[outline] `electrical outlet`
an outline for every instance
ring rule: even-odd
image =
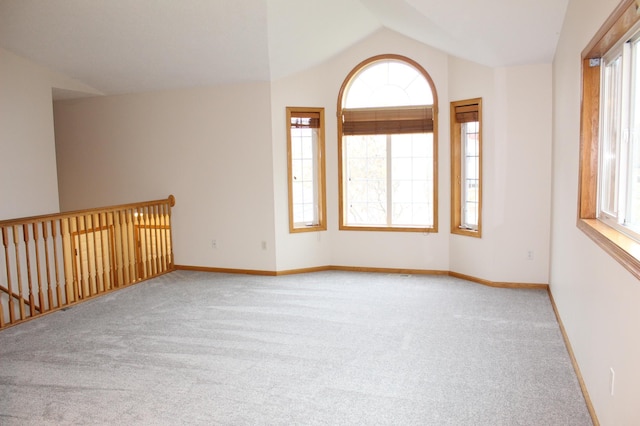
[[[532,260],[534,259],[534,251],[530,249],[527,251],[526,258],[526,259],[531,261]]]
[[[262,251],[263,250],[267,250],[267,243],[266,241],[262,241],[261,244]]]
[[[217,241],[216,239],[212,239],[211,242],[211,248],[213,249],[217,249]]]

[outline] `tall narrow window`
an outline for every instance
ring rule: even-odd
[[[347,77],[340,91],[338,108],[339,150],[340,229],[359,230],[410,231],[437,232],[437,209],[436,114],[436,94],[431,79],[422,67],[410,59],[395,55],[384,55],[369,59],[358,65]]]
[[[481,172],[482,168],[481,153],[482,149],[481,130],[481,110],[482,102],[481,98],[451,102],[451,174],[452,194],[451,233],[481,237],[481,211],[482,179]]]
[[[290,232],[297,232],[326,230],[324,139],[324,108],[286,107],[288,134],[288,150],[289,216]]]

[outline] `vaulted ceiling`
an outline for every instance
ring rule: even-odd
[[[267,81],[277,79],[320,63],[382,28],[390,29],[456,56],[494,67],[536,63],[551,63],[569,0],[323,0],[319,1],[305,0],[0,0],[0,46],[86,84],[105,94],[129,93],[185,87],[206,86],[243,81]]]

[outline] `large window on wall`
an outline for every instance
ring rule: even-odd
[[[579,212],[578,227],[636,276],[640,279],[640,23],[635,0],[624,0],[616,9],[583,52],[582,65],[582,109],[580,165]]]
[[[288,177],[289,195],[289,216],[290,232],[298,232],[326,230],[325,178],[324,117],[324,108],[286,107],[287,130]]]
[[[451,132],[451,233],[476,237],[481,237],[482,163],[481,114],[482,100],[479,98],[453,102],[450,104]]]
[[[437,97],[431,78],[421,66],[411,59],[395,55],[384,55],[368,59],[357,66],[347,77],[340,90],[338,106],[339,155],[340,229],[437,232],[437,181],[436,142],[437,126],[436,113]]]

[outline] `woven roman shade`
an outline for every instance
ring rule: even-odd
[[[300,112],[292,111],[290,114],[290,128],[320,128],[320,113],[316,112]]]
[[[344,109],[342,112],[342,133],[347,136],[362,135],[395,134],[420,133],[428,133],[433,132],[434,127],[433,120],[433,107],[430,105],[426,106],[393,107],[383,108],[360,108]]]
[[[476,122],[479,121],[479,104],[468,104],[470,105],[455,106],[455,121],[458,123]]]

